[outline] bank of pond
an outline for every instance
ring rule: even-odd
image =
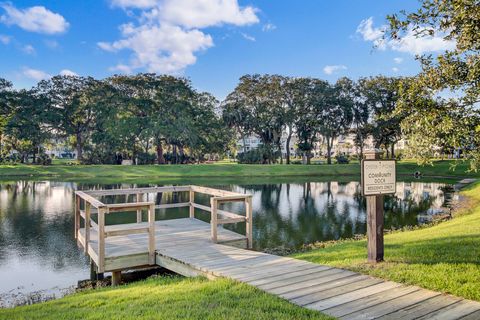
[[[78,281],[89,278],[89,262],[77,245],[73,235],[74,225],[73,194],[75,190],[108,189],[153,186],[144,184],[97,184],[51,181],[30,181],[0,182],[0,295],[3,307],[34,302],[60,296],[73,291]],[[298,250],[306,244],[323,241],[360,237],[366,232],[365,198],[361,194],[359,181],[317,181],[303,178],[287,182],[281,180],[273,181],[237,180],[237,184],[230,181],[212,180],[209,186],[253,195],[253,242],[255,250],[266,251],[283,254]],[[449,206],[456,196],[451,185],[440,182],[397,182],[397,194],[385,198],[385,229],[394,229],[425,224],[435,219],[448,217]],[[188,208],[157,209],[156,220],[189,217]],[[158,204],[188,201],[188,194],[178,193],[159,194],[153,199],[147,199]],[[135,223],[135,215],[130,213],[121,213],[107,217],[106,223]],[[242,212],[242,203],[229,203],[224,208],[231,212]],[[238,233],[245,233],[245,225],[239,224],[224,226]],[[200,211],[195,216],[209,222],[209,215]],[[208,198],[199,196],[196,201],[208,205]],[[105,201],[114,202],[121,199],[111,198]]]

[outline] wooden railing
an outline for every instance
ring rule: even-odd
[[[135,188],[127,189],[75,191],[75,237],[82,245],[84,249],[97,263],[98,273],[104,272],[105,256],[105,239],[109,237],[142,233],[148,233],[148,243],[149,261],[151,265],[155,264],[155,209],[164,209],[189,207],[189,215],[190,219],[195,219],[195,209],[199,209],[210,213],[211,239],[215,244],[218,240],[217,233],[218,225],[246,222],[246,231],[247,247],[252,249],[252,196],[244,194],[198,186],[174,186],[170,187]],[[189,192],[189,201],[187,202],[155,205],[152,201],[143,201],[145,194],[165,192]],[[136,224],[105,226],[105,216],[115,212],[136,212]],[[219,209],[219,204],[229,202],[245,202],[245,216]],[[113,196],[125,195],[125,203],[105,204],[96,197]],[[210,196],[210,207],[195,203],[195,193],[202,193]],[[90,250],[91,236],[92,230],[97,233],[97,250]],[[148,210],[148,222],[144,223],[142,219],[142,210]],[[135,195],[135,202],[127,202],[129,195]],[[79,233],[82,219],[84,223],[83,234]],[[92,213],[97,213],[97,223],[92,218]]]

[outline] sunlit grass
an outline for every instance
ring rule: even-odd
[[[0,165],[0,176],[3,180],[15,178],[47,178],[64,179],[113,178],[120,180],[138,178],[163,178],[167,179],[201,177],[288,177],[299,176],[322,177],[339,177],[346,176],[359,179],[360,173],[360,167],[359,163],[326,165],[244,165],[222,161],[214,164],[186,165],[156,165],[134,166],[106,165],[74,165],[56,164],[49,166],[23,165]],[[467,173],[468,163],[459,162],[455,171],[452,170],[453,161],[439,161],[433,166],[418,167],[414,161],[403,161],[398,163],[397,174],[401,177],[413,177],[413,172],[420,171],[425,177],[469,177],[473,176],[480,177],[480,173]]]
[[[29,306],[0,310],[0,319],[123,319],[256,319],[333,319],[316,312],[299,307],[272,295],[267,294],[247,285],[224,279],[210,281],[198,278],[175,278],[156,278],[120,287],[94,290],[76,294],[57,300]]]
[[[449,293],[466,298],[480,301],[480,181],[463,193],[471,198],[468,208],[464,208],[455,218],[432,227],[416,230],[392,233],[385,236],[385,262],[374,265],[366,263],[367,246],[365,240],[356,241],[352,240],[329,244],[323,248],[293,255],[297,258],[321,264],[344,268],[399,282],[416,285],[433,290]]]

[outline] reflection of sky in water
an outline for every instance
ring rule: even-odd
[[[57,288],[64,288],[76,284],[78,280],[89,277],[88,261],[77,247],[73,235],[73,200],[72,191],[76,189],[121,188],[130,188],[131,184],[103,185],[96,185],[54,182],[18,182],[0,184],[0,293],[30,292],[47,289],[58,294]],[[340,183],[336,182],[308,182],[298,183],[223,185],[212,186],[253,194],[254,227],[254,244],[257,249],[269,248],[281,246],[298,247],[303,244],[317,241],[351,237],[356,234],[365,232],[365,202],[360,193],[359,182]],[[413,183],[398,183],[396,197],[387,197],[385,201],[385,224],[387,228],[418,224],[417,215],[431,207],[438,208],[444,205],[443,184],[429,183],[411,182]],[[226,209],[235,212],[242,212],[243,204],[234,203],[225,205]],[[170,211],[157,213],[157,218],[174,218],[180,214]],[[170,194],[165,194],[161,203],[172,201],[184,201],[183,197],[174,197]],[[244,234],[245,226],[240,224],[225,226]],[[121,216],[117,221],[133,222],[135,215]],[[198,201],[208,205],[207,197],[198,196]],[[199,215],[203,219],[208,220],[208,214]],[[183,210],[181,215],[188,216],[188,210]],[[113,216],[108,219],[116,220]]]

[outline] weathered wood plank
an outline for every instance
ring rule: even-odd
[[[76,191],[75,194],[79,197],[90,203],[93,207],[98,208],[105,207],[105,204],[100,201],[92,196],[82,191]]]
[[[206,187],[196,186],[191,186],[191,190],[193,190],[195,192],[206,194],[218,197],[232,196],[236,196],[240,195],[240,194],[233,192],[224,190],[220,190]]]
[[[347,274],[339,272],[338,273],[338,269],[332,269],[328,270],[328,275],[329,276],[311,281],[312,285],[298,288],[295,288],[295,290],[285,290],[282,288],[276,289],[271,290],[272,293],[276,293],[279,289],[282,291],[278,295],[285,299],[291,301],[312,295],[321,292],[343,286],[358,281],[364,280],[369,278],[369,276],[358,274]]]
[[[450,296],[440,295],[427,300],[421,302],[415,305],[404,308],[392,313],[390,313],[379,318],[384,320],[391,319],[400,319],[404,320],[411,319],[416,319],[422,316],[424,316],[436,311],[438,311],[455,303],[461,300],[460,298],[454,298]]]
[[[415,291],[419,291],[420,289],[416,287],[408,286],[399,286],[401,287],[394,288],[387,291],[383,291],[379,293],[373,294],[363,298],[345,303],[340,305],[329,308],[324,310],[324,312],[335,317],[342,317],[360,310],[366,309],[366,308],[385,303],[387,303],[391,300],[398,298]]]
[[[272,275],[271,273],[267,273],[265,277],[264,275],[262,278],[250,281],[246,281],[251,285],[255,286],[272,283],[275,283],[279,281],[313,274],[332,269],[325,266],[312,266],[306,266],[306,268],[301,270],[286,272],[288,269],[283,271],[280,275]],[[267,272],[271,272],[268,269]]]
[[[190,191],[190,186],[168,186],[164,187],[157,187],[135,188],[116,189],[106,190],[99,190],[85,191],[86,194],[96,197],[99,196],[124,195],[127,195],[141,193],[153,193],[176,192],[181,192]]]
[[[211,203],[211,218],[210,222],[211,230],[211,239],[213,243],[216,243],[217,241],[217,210],[218,204],[214,197],[210,199]]]
[[[253,248],[253,220],[252,197],[249,197],[245,199],[246,220],[246,228],[247,246],[249,249]]]
[[[420,320],[424,320],[428,319],[435,320],[439,320],[462,319],[462,317],[470,315],[475,312],[480,311],[480,303],[466,300],[463,300],[456,303],[426,315],[418,318]]]
[[[164,204],[156,205],[155,208],[158,209],[165,209],[176,208],[189,207],[190,205],[189,201],[184,203],[178,203]]]
[[[143,209],[148,209],[150,205],[155,205],[154,202],[136,202],[134,203],[126,203],[108,204],[107,206],[109,210],[108,211],[109,213],[118,212],[122,212],[135,211]]]
[[[377,318],[388,314],[429,299],[435,296],[441,295],[437,293],[425,290],[419,290],[389,301],[388,303],[379,304],[347,315],[341,318],[344,319],[360,319]],[[315,309],[315,306],[312,306],[312,309]]]
[[[302,299],[301,304],[309,308],[317,310],[322,310],[336,306],[347,302],[356,300],[376,293],[381,292],[398,287],[399,284],[391,282],[385,282],[379,279],[370,278],[339,287],[331,289],[320,294],[310,295],[308,299]],[[319,299],[318,301],[311,301]]]
[[[311,287],[315,293],[316,289],[313,286],[322,284],[334,281],[338,281],[343,278],[358,276],[356,273],[338,269],[332,269],[324,272],[321,277],[320,277],[302,282],[297,283],[282,287],[278,287],[270,289],[268,289],[268,292],[283,296],[287,293],[292,292],[296,294],[299,290]],[[261,286],[259,288],[263,289]]]
[[[480,319],[480,310],[476,311],[472,313],[461,318],[461,320],[476,320]]]

